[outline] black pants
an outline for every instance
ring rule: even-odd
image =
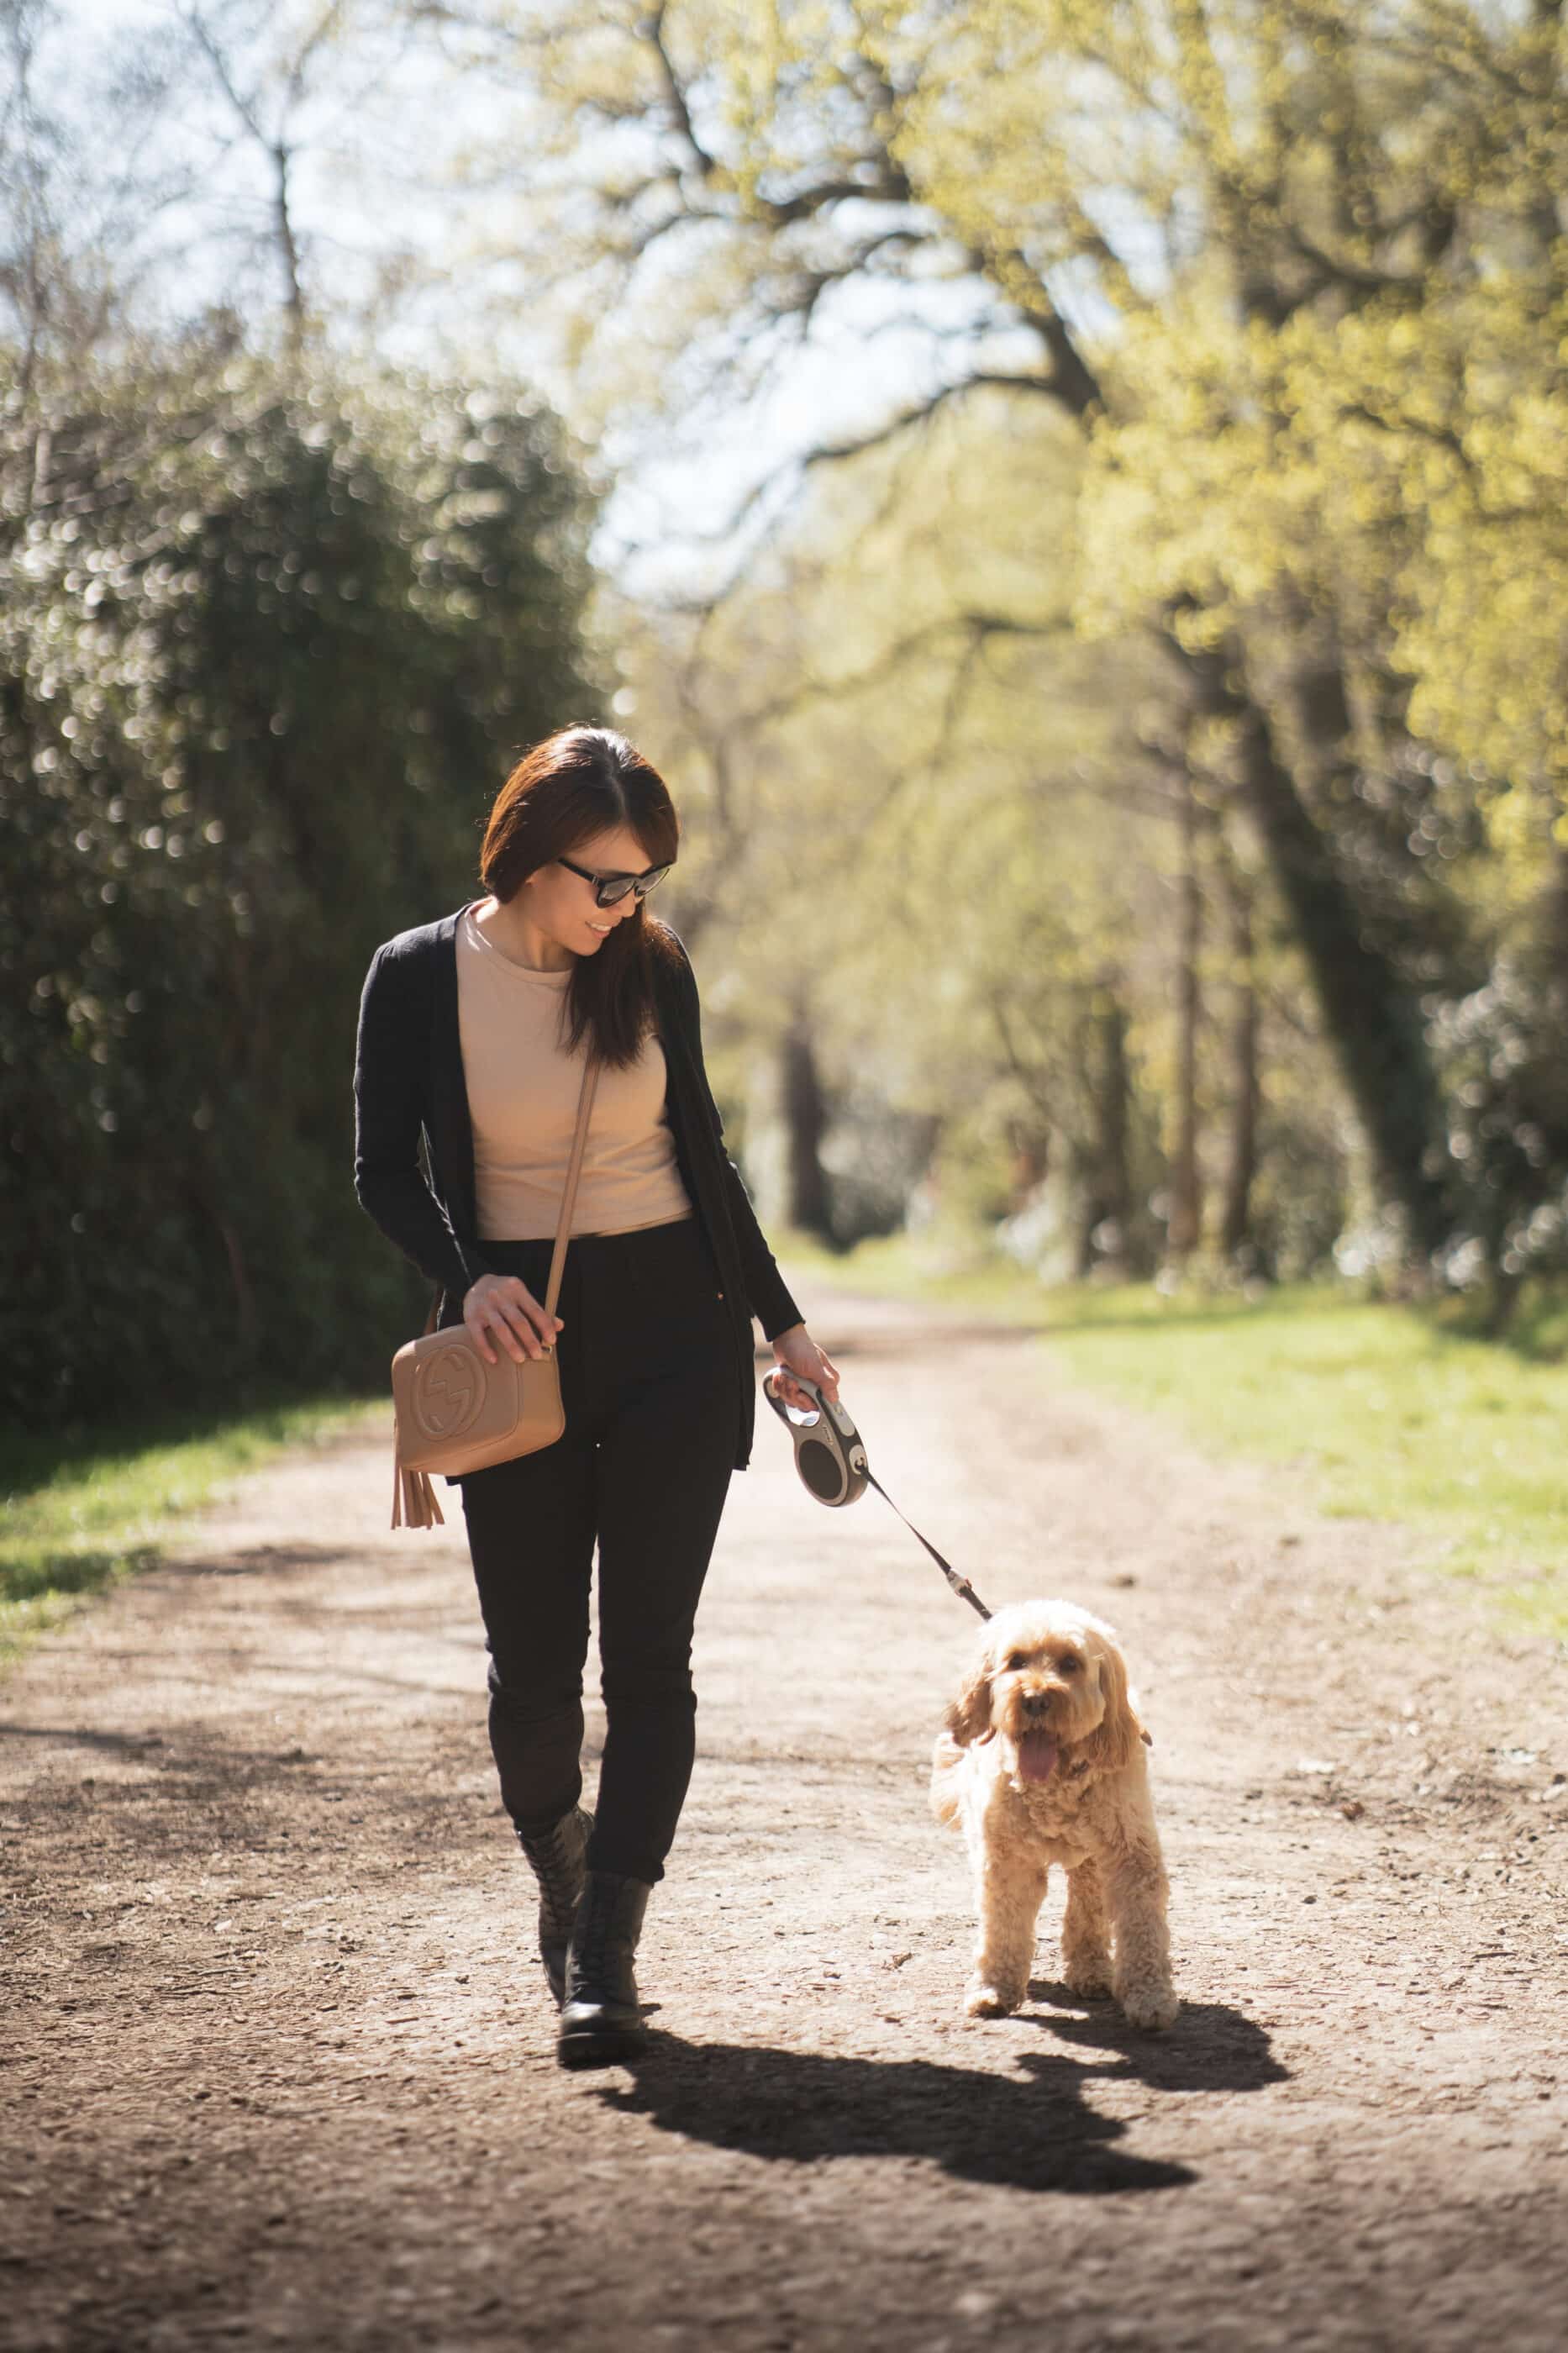
[[[571,1809],[582,1792],[583,1675],[588,1644],[590,1571],[597,1540],[602,1690],[607,1722],[588,1866],[657,1883],[673,1839],[694,1760],[696,1708],[689,1665],[693,1622],[734,1462],[738,1432],[733,1335],[707,1239],[696,1217],[618,1235],[574,1237],[568,1249],[558,1311],[564,1320],[557,1348],[567,1429],[553,1445],[462,1479],[463,1507],[489,1654],[489,1732],[505,1807],[521,1831],[542,1831]],[[542,1240],[484,1245],[496,1271],[519,1275],[542,1303],[552,1245]]]

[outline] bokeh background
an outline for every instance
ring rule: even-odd
[[[519,748],[568,719],[620,723],[669,777],[686,828],[680,866],[658,901],[694,954],[729,1134],[771,1230],[843,1251],[879,1234],[1000,1258],[1022,1276],[1237,1293],[1304,1281],[1460,1299],[1494,1333],[1568,1260],[1568,41],[1557,0],[474,0],[471,5],[0,0],[0,1380],[14,1423],[56,1431],[148,1404],[379,1384],[419,1295],[352,1198],[350,1080],[359,985],[376,943],[469,895],[484,810]]]

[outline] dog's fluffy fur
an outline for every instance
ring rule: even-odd
[[[1171,1980],[1166,1915],[1167,1882],[1152,1810],[1142,1730],[1115,1632],[1102,1620],[1063,1600],[1025,1602],[1001,1610],[988,1623],[932,1753],[931,1803],[940,1821],[962,1825],[974,1872],[979,1930],[966,2008],[974,2017],[1007,2015],[1026,2000],[1035,1948],[1036,1926],[1052,1863],[1068,1873],[1068,1899],[1062,1935],[1065,1983],[1081,1996],[1114,1994],[1131,2024],[1146,2030],[1170,2027],[1180,2009]]]

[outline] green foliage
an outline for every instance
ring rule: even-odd
[[[604,607],[641,734],[692,818],[671,910],[705,955],[710,1039],[727,1102],[766,1145],[764,1065],[804,1034],[837,1121],[827,1140],[841,1233],[888,1218],[934,1139],[936,1187],[999,1218],[1039,1264],[1151,1266],[1164,1246],[1175,1171],[1205,1254],[1287,1276],[1323,1263],[1489,1285],[1500,1314],[1529,1270],[1568,1259],[1568,1109],[1559,1043],[1568,1014],[1568,721],[1558,619],[1565,577],[1568,58],[1560,8],[1442,0],[988,0],[948,10],[854,0],[502,1],[440,34],[431,73],[491,73],[463,142],[476,203],[464,304],[528,278],[531,335],[551,335],[578,417],[661,459],[696,448],[729,399],[787,388],[805,408],[837,357],[856,374],[789,530],[770,539],[752,507],[739,586],[706,615]],[[192,772],[223,823],[221,780],[185,714],[233,734],[273,901],[314,905],[339,841],[321,782],[363,744],[405,851],[387,847],[386,904],[422,908],[416,872],[451,841],[452,778],[479,776],[511,722],[486,700],[530,625],[551,634],[555,604],[426,558],[422,501],[446,512],[452,452],[396,399],[354,406],[320,484],[310,466],[331,395],[242,475],[222,533],[151,551],[137,578],[169,693],[138,696],[88,628],[147,776]],[[74,1007],[73,1173],[107,1149],[93,1123],[135,1111],[102,1092],[136,982],[83,952],[25,1035]],[[160,464],[195,512],[230,459],[147,416],[123,386],[111,400],[145,522]],[[205,1278],[255,1302],[257,1230],[218,1230],[231,1166],[197,1127],[184,1140]],[[253,908],[217,924],[195,976],[234,1002],[233,950],[278,994]],[[338,567],[258,572],[280,506],[314,516]],[[48,753],[42,583],[22,599],[40,753]],[[180,836],[183,887],[216,846],[163,815],[161,784],[133,824]],[[323,752],[303,790],[291,754],[306,708]],[[188,1068],[193,1050],[163,1002],[160,1055]],[[336,1051],[308,1010],[299,1034],[315,1066]],[[301,1198],[328,1111],[300,1131]],[[254,1091],[243,1018],[224,1050]],[[265,691],[241,673],[266,621]],[[466,444],[469,423],[438,393],[428,406]]]
[[[841,1202],[870,1163],[869,1134],[905,1147],[900,1191],[997,1219],[1017,1212],[1019,1251],[1063,1274],[1102,1261],[1146,1272],[1160,1258],[1173,1074],[1170,902],[1178,856],[1174,747],[1183,742],[1178,679],[1145,631],[1086,637],[1069,620],[1079,585],[1080,442],[1049,405],[980,389],[923,428],[816,476],[794,519],[714,610],[692,617],[637,612],[606,594],[598,617],[626,676],[631,726],[666,762],[689,824],[674,904],[686,936],[701,941],[710,1055],[727,1100],[750,1113],[747,1167],[765,1171],[776,1108],[757,1077],[798,1008],[808,1015],[831,1106],[830,1193]],[[1259,880],[1233,860],[1235,887],[1260,901],[1254,983],[1268,1082],[1252,1227],[1253,1262],[1290,1273],[1321,1263],[1345,1217],[1345,1126],[1297,957]],[[1218,1139],[1228,1113],[1225,1032],[1238,976],[1221,923],[1229,869],[1210,857],[1205,874],[1216,915],[1204,952],[1203,1112]]]
[[[1042,554],[1009,427],[989,416],[994,496],[978,500],[990,564],[948,508],[949,595],[977,617],[1034,562],[1045,596],[1073,574],[1066,623],[1124,648],[1144,628],[1219,675],[1177,728],[1167,692],[1165,739],[1256,887],[1262,985],[1286,1014],[1269,1031],[1263,1104],[1277,1199],[1289,1191],[1282,1142],[1330,1124],[1295,1117],[1301,1031],[1322,1032],[1365,1136],[1353,1253],[1506,1282],[1560,1246],[1568,1144],[1552,1050],[1568,1008],[1562,933],[1568,722],[1558,617],[1568,576],[1563,512],[1568,249],[1557,196],[1568,161],[1568,67],[1561,10],[1445,0],[980,0],[958,11],[795,0],[676,0],[668,9],[601,11],[590,41],[576,0],[500,14],[534,68],[533,103],[576,200],[552,301],[574,315],[572,354],[597,407],[647,417],[648,337],[666,338],[672,406],[700,380],[693,351],[740,387],[853,283],[880,302],[902,274],[912,314],[942,280],[979,282],[1037,351],[1007,365],[1077,433],[1081,456],[1064,563]],[[1059,911],[1031,938],[967,884],[952,941],[974,1092],[1019,1085],[1018,1068],[965,975],[993,955],[1039,1046],[1042,1003],[1052,1004],[1056,1140],[1082,1164],[1099,1155],[1090,1121],[1068,1116],[1090,1061],[1065,1022]],[[1131,913],[1121,887],[1095,895],[1075,934],[1095,989],[1118,970],[1131,1060],[1155,1129],[1192,1129],[1191,1060],[1159,1034],[1147,973],[1128,979],[1126,941],[1182,954],[1150,891]],[[1016,699],[1005,722],[984,825],[1006,831],[1010,770],[1045,748],[1054,768],[1073,732]],[[1198,1059],[1200,1152],[1215,1198],[1215,1131],[1237,1096],[1205,1014]],[[903,738],[930,740],[943,670],[922,650],[906,669]],[[1339,1147],[1313,1159],[1314,1211],[1285,1254],[1321,1244],[1331,1197],[1346,1193]],[[528,242],[560,227],[557,178],[541,178],[504,230]],[[1124,797],[1105,821],[1073,814],[1074,847],[1129,828]],[[1205,872],[1207,982],[1226,901]],[[1253,1240],[1275,1264],[1280,1220],[1258,1217]],[[918,568],[896,575],[918,616],[929,580]],[[1127,862],[1152,878],[1166,861],[1158,840]],[[1052,668],[1026,658],[1018,671],[1050,692]],[[873,606],[881,582],[869,547],[860,575]],[[941,784],[952,793],[963,762],[951,742]],[[853,731],[859,696],[847,687],[837,707]]]
[[[1436,1568],[1481,1579],[1504,1603],[1542,1629],[1568,1634],[1568,1514],[1557,1466],[1568,1369],[1534,1363],[1426,1313],[1352,1299],[1321,1288],[1273,1293],[1261,1300],[1210,1300],[1129,1291],[1117,1301],[1055,1302],[1051,1341],[1075,1376],[1107,1384],[1133,1404],[1173,1416],[1198,1443],[1278,1464],[1301,1476],[1305,1492],[1330,1514],[1402,1521],[1412,1528],[1417,1559]]]
[[[5,1409],[30,1425],[151,1400],[234,1396],[280,1376],[312,1384],[373,1377],[409,1303],[404,1273],[352,1197],[350,1082],[359,987],[377,941],[451,905],[470,884],[483,811],[512,748],[567,716],[587,692],[576,646],[588,502],[555,420],[529,399],[467,397],[445,385],[389,384],[373,394],[247,364],[124,374],[14,406],[0,438],[0,1077],[5,1087],[0,1219],[15,1258],[0,1302]]]
[[[1083,526],[1089,554],[1079,621],[1121,631],[1153,596],[1180,611],[1178,628],[1194,647],[1246,646],[1247,670],[1370,940],[1424,1017],[1425,1039],[1447,1103],[1426,1155],[1447,1157],[1448,1226],[1438,1263],[1453,1281],[1491,1280],[1501,1305],[1528,1268],[1563,1265],[1568,1123],[1559,1048],[1568,994],[1563,925],[1568,729],[1558,613],[1568,586],[1563,499],[1568,416],[1562,364],[1568,288],[1560,224],[1540,195],[1568,157],[1562,30],[1554,22],[1412,1],[1379,15],[1279,5],[1224,11],[1226,69],[1204,84],[1220,146],[1205,172],[1222,230],[1118,342],[1110,410],[1091,437]],[[1205,755],[1224,773],[1223,730]],[[1280,37],[1310,23],[1310,47]]]

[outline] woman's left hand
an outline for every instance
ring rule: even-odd
[[[807,1393],[790,1377],[801,1374],[816,1383],[830,1402],[837,1400],[839,1376],[837,1366],[811,1339],[803,1323],[777,1335],[771,1344],[784,1377],[773,1385],[783,1402],[799,1410],[815,1411],[815,1402]]]

